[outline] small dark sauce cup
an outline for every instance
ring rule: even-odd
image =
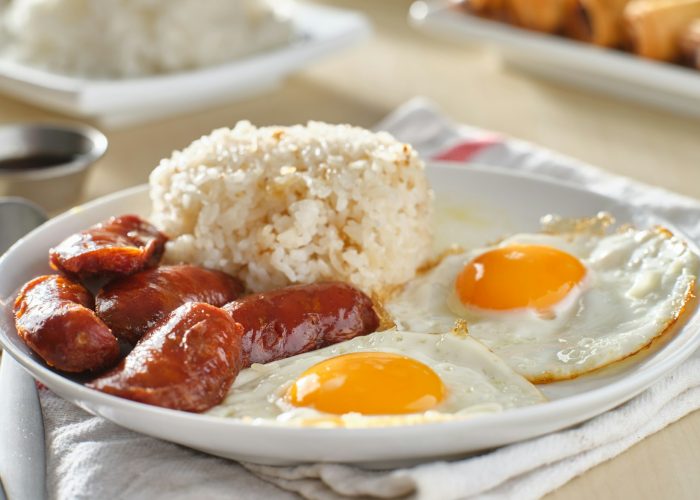
[[[30,199],[49,212],[71,207],[80,197],[89,167],[104,155],[107,148],[107,138],[96,129],[84,125],[56,124],[13,124],[0,126],[0,196],[18,196]]]

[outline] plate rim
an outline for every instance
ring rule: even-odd
[[[15,348],[13,344],[5,340],[5,332],[0,331],[0,345],[34,377],[47,386],[68,384],[68,391],[79,395],[69,400],[92,413],[90,406],[111,406],[128,411],[146,412],[151,417],[170,419],[189,425],[207,425],[215,428],[246,432],[254,437],[287,438],[293,433],[302,439],[327,439],[331,437],[342,440],[358,438],[428,436],[433,432],[466,432],[484,425],[499,427],[514,425],[523,420],[536,420],[546,418],[554,412],[558,414],[580,413],[583,417],[574,419],[567,425],[574,425],[606,411],[629,400],[649,387],[660,377],[668,373],[692,355],[700,345],[700,331],[688,340],[689,345],[668,354],[654,365],[646,367],[608,385],[532,406],[510,409],[505,411],[440,422],[396,425],[372,428],[328,428],[288,426],[270,423],[248,422],[238,419],[166,409],[131,401],[90,389],[52,370]],[[477,173],[518,179],[525,178],[532,181],[582,192],[625,206],[634,206],[629,203],[577,185],[542,175],[516,171],[503,167],[447,162],[428,162],[428,168],[445,168],[458,171],[470,170]],[[52,219],[17,242],[0,259],[0,272],[11,256],[40,233],[60,225],[77,212],[88,211],[93,207],[139,196],[147,196],[148,184],[143,184],[104,196],[72,209]],[[687,314],[678,335],[687,328],[688,322],[700,320],[700,308],[696,304],[695,309]],[[697,250],[697,244],[681,231],[681,235]],[[86,405],[84,401],[97,401]],[[359,460],[347,460],[349,464]],[[590,411],[591,403],[596,407]],[[544,434],[558,431],[550,430]]]

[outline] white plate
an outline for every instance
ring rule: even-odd
[[[94,80],[64,76],[0,59],[0,91],[35,104],[76,116],[92,118],[109,127],[118,127],[177,114],[248,96],[268,90],[290,73],[321,57],[356,43],[370,33],[371,29],[365,17],[353,11],[308,4],[299,4],[292,15],[297,39],[290,44],[221,65],[194,71],[131,79],[111,80]]]
[[[687,358],[700,344],[700,313],[691,310],[687,321],[657,346],[617,366],[577,380],[549,385],[542,388],[552,401],[542,404],[453,422],[384,428],[350,429],[290,428],[242,423],[235,420],[163,409],[118,398],[89,389],[47,368],[29,351],[16,334],[11,313],[11,301],[17,288],[33,277],[48,272],[47,250],[65,237],[109,216],[130,212],[147,215],[149,206],[146,186],[114,194],[73,210],[50,221],[21,240],[0,260],[0,343],[35,377],[58,394],[90,412],[104,417],[130,429],[224,457],[270,464],[328,461],[380,466],[454,456],[518,441],[562,429],[599,414],[633,397]],[[569,186],[537,178],[518,175],[494,168],[472,166],[468,167],[434,164],[428,170],[440,211],[459,216],[438,228],[441,235],[461,236],[462,241],[475,243],[519,230],[537,230],[539,217],[552,211],[566,216],[588,216],[602,210],[610,211],[622,222],[633,222],[641,226],[665,222],[651,214],[635,213],[624,203]]]
[[[417,1],[410,8],[409,20],[416,27],[429,33],[461,40],[486,42],[497,46],[509,64],[545,77],[610,94],[688,115],[700,116],[700,71],[671,64],[646,60],[624,52],[599,47],[556,36],[525,30],[502,23],[480,18],[454,6],[454,2],[446,0]]]

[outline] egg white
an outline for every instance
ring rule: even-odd
[[[564,232],[560,234],[520,234],[504,240],[497,245],[448,256],[439,265],[408,283],[403,290],[385,305],[400,330],[423,332],[442,332],[458,319],[466,320],[471,335],[482,342],[516,371],[535,384],[572,378],[630,356],[647,346],[677,319],[693,295],[699,258],[689,250],[686,243],[665,229],[639,230],[627,228],[607,236],[590,232]],[[471,259],[491,249],[513,244],[543,245],[559,249],[576,257],[586,266],[586,278],[564,299],[546,314],[530,309],[507,311],[490,311],[462,305],[456,295],[454,284],[457,275]]]
[[[308,426],[349,427],[365,427],[408,424],[464,418],[475,414],[496,412],[504,409],[544,402],[545,398],[536,387],[514,372],[502,361],[477,341],[456,330],[449,333],[429,335],[418,333],[389,330],[360,337],[315,351],[267,364],[257,364],[241,371],[224,401],[209,411],[211,415],[239,418],[254,423],[272,423]],[[320,412],[312,408],[293,407],[285,398],[286,391],[306,369],[324,360],[343,354],[363,351],[386,352],[405,355],[427,365],[440,377],[447,389],[447,396],[438,406],[427,412],[402,415],[368,416],[357,413],[334,415]]]

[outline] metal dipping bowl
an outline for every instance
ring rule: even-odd
[[[60,124],[11,124],[0,126],[0,196],[19,196],[32,200],[48,211],[66,208],[72,205],[80,198],[88,168],[104,155],[107,148],[107,139],[103,134],[94,128],[82,125]]]
[[[32,229],[40,225],[47,220],[46,214],[37,205],[22,198],[14,197],[0,197],[0,240],[0,256],[19,239]]]

